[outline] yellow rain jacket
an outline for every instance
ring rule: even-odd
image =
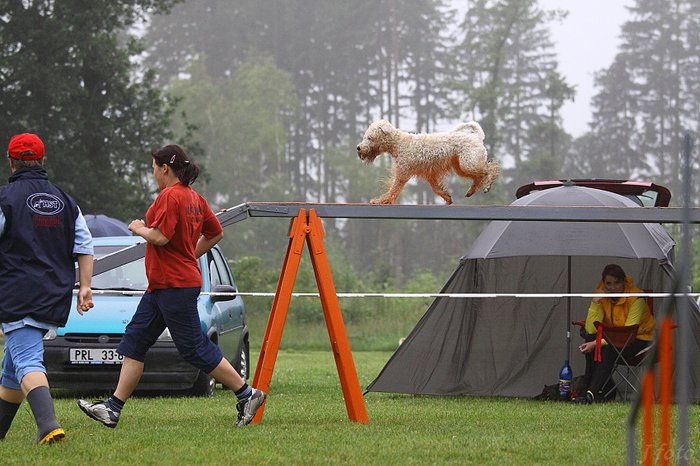
[[[636,338],[640,340],[652,341],[654,332],[655,320],[648,307],[644,297],[626,297],[618,298],[614,304],[610,297],[602,297],[599,303],[591,302],[586,319],[586,331],[591,334],[596,333],[594,322],[598,321],[609,326],[627,326],[639,324]],[[645,293],[634,285],[632,277],[627,275],[623,293]],[[603,280],[596,286],[596,292],[603,290]]]

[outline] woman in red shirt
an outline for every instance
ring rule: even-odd
[[[139,219],[131,222],[128,229],[147,240],[145,267],[149,285],[117,349],[124,358],[117,387],[108,400],[92,402],[78,400],[79,407],[90,417],[111,428],[116,427],[124,404],[138,384],[143,372],[145,356],[148,350],[167,327],[179,352],[184,359],[234,391],[238,399],[237,407],[238,415],[236,426],[247,425],[265,400],[266,394],[247,385],[216,346],[201,329],[196,301],[201,289],[201,276],[196,259],[209,251],[223,236],[222,227],[204,198],[190,187],[200,173],[197,165],[189,159],[183,149],[176,145],[168,145],[152,153],[153,175],[160,190],[158,197],[148,209],[145,222]]]

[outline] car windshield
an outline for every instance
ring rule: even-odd
[[[145,270],[145,258],[140,259],[94,276],[92,280],[92,288],[98,290],[110,289],[119,290],[130,290],[145,291],[148,286]],[[126,246],[95,246],[94,251],[96,258],[115,252],[124,248]]]
[[[648,190],[638,195],[631,195],[629,196],[641,203],[642,206],[647,207],[653,207],[656,205],[656,201],[658,196],[658,192],[650,190]]]

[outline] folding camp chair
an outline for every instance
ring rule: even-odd
[[[608,347],[613,348],[615,357],[611,374],[603,387],[610,387],[603,395],[603,400],[607,398],[620,388],[622,388],[621,395],[622,399],[627,400],[629,395],[632,391],[637,393],[641,383],[637,367],[641,365],[650,353],[651,344],[633,355],[624,354],[628,348],[635,340],[639,325],[624,326],[616,327],[603,325],[600,321],[595,323],[599,336],[596,340],[596,354],[600,354],[601,338],[607,341]]]
[[[623,400],[628,400],[631,392],[637,393],[641,384],[639,368],[651,353],[653,343],[632,355],[622,355],[625,351],[636,339],[638,325],[616,327],[603,325],[599,322],[595,322],[597,333],[596,339],[595,360],[600,361],[601,340],[605,339],[610,347],[614,348],[615,359],[610,377],[603,386],[610,388],[602,395],[605,400],[617,390]],[[654,313],[652,297],[645,297],[646,303],[652,315]],[[585,321],[576,321],[571,323],[585,328]],[[643,290],[649,294],[652,290]]]
[[[641,378],[639,369],[652,352],[653,341],[649,345],[627,359],[619,358],[614,366],[611,378],[614,380],[617,375],[617,381],[614,386],[606,393],[606,397],[622,385],[623,389],[621,396],[622,400],[628,400],[631,392],[637,393],[641,384]],[[647,306],[652,316],[654,315],[654,302],[652,296],[646,296],[645,299]],[[653,293],[652,289],[644,289],[644,293]],[[636,329],[634,335],[627,345],[636,339]],[[624,330],[619,332],[624,335]]]

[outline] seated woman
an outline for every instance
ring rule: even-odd
[[[588,312],[585,327],[585,342],[579,346],[579,350],[586,355],[586,370],[584,379],[588,389],[585,397],[582,401],[588,402],[601,401],[608,389],[617,354],[614,348],[610,347],[605,340],[602,339],[601,362],[594,362],[594,355],[596,331],[594,322],[598,321],[607,326],[622,326],[639,325],[635,341],[628,344],[622,354],[626,358],[630,358],[649,345],[653,337],[655,320],[648,307],[644,297],[597,297],[592,299]],[[601,281],[596,288],[597,293],[643,293],[643,291],[635,286],[631,276],[627,276],[623,269],[618,264],[609,264],[603,269]]]

